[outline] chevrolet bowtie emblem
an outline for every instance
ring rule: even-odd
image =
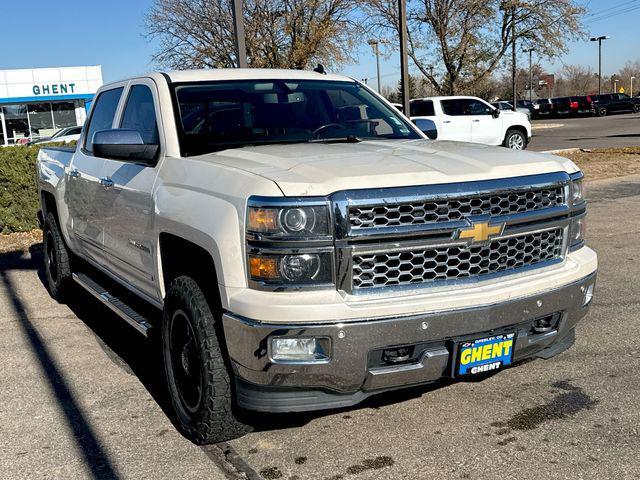
[[[488,241],[492,236],[500,235],[503,231],[505,224],[493,225],[490,226],[488,222],[478,222],[480,223],[475,223],[469,228],[460,230],[459,239],[471,239],[473,243]]]

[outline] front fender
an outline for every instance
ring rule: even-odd
[[[238,170],[200,161],[192,161],[182,158],[179,165],[171,159],[163,165],[159,183],[154,193],[156,240],[163,233],[168,233],[191,242],[207,251],[211,255],[216,271],[216,280],[219,286],[221,301],[224,308],[228,305],[226,287],[247,288],[247,280],[245,264],[245,240],[244,223],[247,200],[251,195],[279,196],[283,195],[275,183],[262,177]],[[159,289],[162,299],[165,295],[165,288],[161,273],[162,269],[160,254],[157,259],[160,283]],[[173,180],[165,183],[164,178]]]

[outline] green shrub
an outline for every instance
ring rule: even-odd
[[[29,231],[37,227],[37,212],[39,208],[39,201],[37,190],[35,165],[40,146],[18,146],[0,147],[0,232],[7,233]]]

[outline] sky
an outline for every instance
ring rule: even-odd
[[[3,20],[3,50],[0,56],[0,69],[95,65],[102,65],[104,82],[108,82],[158,69],[151,58],[158,44],[144,37],[144,16],[153,0],[54,0],[31,0],[26,8],[25,3],[14,0],[0,0],[0,13]],[[603,43],[603,75],[610,75],[622,67],[626,61],[640,59],[638,23],[640,9],[600,20],[604,15],[640,5],[640,0],[584,0],[592,16],[586,16],[586,31],[591,35],[608,35],[612,38]],[[553,63],[542,62],[543,67],[551,72],[561,69],[564,64],[579,64],[597,69],[597,44],[585,41],[569,44],[569,53]],[[363,44],[353,56],[359,60],[357,64],[343,66],[340,72],[357,78],[369,78],[375,85],[376,67],[372,48]],[[381,77],[383,85],[395,85],[399,78],[399,57],[395,54],[381,61]],[[528,59],[523,56],[518,62],[525,68],[528,64]]]

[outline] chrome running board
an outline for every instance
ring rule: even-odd
[[[99,300],[110,309],[128,323],[140,333],[148,338],[152,325],[148,320],[118,298],[110,293],[96,282],[86,275],[81,273],[72,273],[73,280]]]

